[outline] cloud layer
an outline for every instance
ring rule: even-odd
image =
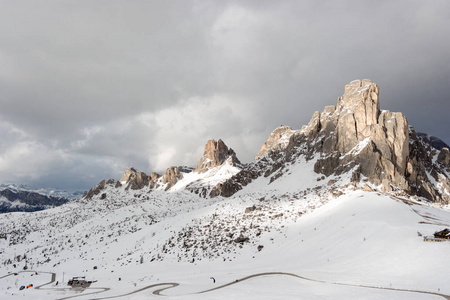
[[[450,5],[447,1],[367,1],[43,1],[3,1],[0,5],[0,180],[37,186],[87,189],[104,178],[119,178],[126,167],[133,166],[144,171],[163,171],[171,165],[196,165],[209,138],[221,138],[236,151],[241,161],[250,162],[271,131],[280,124],[299,128],[308,121],[314,111],[336,103],[346,84],[355,79],[370,78],[380,86],[381,108],[403,112],[416,130],[430,133],[450,143],[450,101],[447,90],[450,85]]]

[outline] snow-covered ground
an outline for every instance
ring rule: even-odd
[[[174,216],[131,234],[120,235],[117,242],[103,243],[76,244],[77,250],[62,250],[61,255],[53,260],[61,262],[55,266],[48,264],[32,267],[39,273],[21,273],[0,279],[2,299],[57,299],[75,295],[77,299],[101,298],[128,294],[153,284],[166,283],[179,283],[177,287],[161,292],[169,299],[344,299],[352,298],[373,299],[438,299],[442,296],[370,288],[366,286],[430,292],[450,295],[450,289],[448,284],[450,259],[450,243],[424,242],[422,235],[429,235],[446,226],[450,228],[450,212],[429,205],[407,204],[397,199],[362,191],[347,191],[345,194],[310,212],[296,218],[286,214],[275,219],[265,220],[262,224],[269,226],[269,231],[263,231],[259,237],[248,235],[253,239],[234,248],[226,261],[221,257],[194,261],[176,260],[183,249],[177,249],[166,255],[166,259],[150,262],[153,244],[169,239],[188,223],[195,229],[195,224],[208,225],[202,221],[208,220],[222,207],[221,217],[225,218],[227,212],[231,215],[244,210],[253,200],[243,198],[223,200],[190,211],[186,210]],[[81,292],[68,289],[61,290],[64,275],[66,280],[73,276],[84,276],[92,280],[98,280],[91,288],[107,287],[108,291],[84,296],[84,294],[103,290],[87,289]],[[266,272],[284,272],[298,275],[307,279],[280,274],[275,274],[256,277],[213,291],[201,294],[196,293],[217,287],[251,275]],[[51,280],[51,276],[40,271],[56,272],[57,286],[53,283],[40,289],[31,288],[19,291],[19,286],[33,283],[35,287]],[[157,296],[151,294],[158,288],[150,288],[121,298],[126,299],[144,299]],[[296,199],[279,205],[275,210],[287,212],[287,207],[295,211],[305,199]],[[101,224],[83,224],[63,233],[69,236],[85,228],[95,228]],[[15,246],[14,253],[20,253],[25,244]],[[98,218],[98,223],[115,216],[111,215]],[[9,267],[6,271],[2,265],[3,275],[14,270]],[[121,257],[125,251],[129,251],[126,257]],[[125,214],[129,207],[118,213]],[[9,253],[8,249],[2,249],[3,253]],[[246,214],[255,215],[256,210]],[[80,257],[75,257],[75,253],[81,253]]]
[[[442,299],[450,293],[450,254],[450,242],[425,242],[423,237],[450,226],[450,211],[427,203],[400,199],[348,186],[349,174],[326,178],[313,172],[314,160],[302,160],[283,168],[284,173],[271,183],[271,177],[260,177],[230,198],[203,198],[182,188],[195,181],[195,174],[188,175],[170,191],[144,189],[135,191],[109,186],[93,199],[81,199],[53,209],[32,213],[8,213],[0,216],[0,299],[105,299],[109,297],[124,299],[143,299],[161,297],[168,299]],[[83,276],[96,282],[86,289],[70,289],[65,283],[74,276]],[[214,183],[237,172],[229,166],[222,169],[200,175]],[[18,289],[33,283],[32,289]]]

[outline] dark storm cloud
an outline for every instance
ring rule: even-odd
[[[308,121],[314,111],[336,103],[346,84],[355,79],[370,78],[380,86],[381,108],[403,112],[415,128],[450,141],[448,115],[450,104],[447,91],[450,84],[450,58],[448,54],[450,30],[450,5],[447,1],[114,1],[1,1],[0,9],[0,132],[3,142],[0,146],[0,181],[52,186],[86,188],[107,177],[119,177],[126,167],[134,166],[145,171],[162,171],[171,165],[195,165],[208,138],[221,138],[238,153],[241,160],[250,162],[271,131],[280,124],[299,128]]]

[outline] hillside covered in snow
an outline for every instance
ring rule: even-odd
[[[437,149],[416,134],[403,115],[379,110],[378,87],[370,80],[351,82],[336,105],[315,113],[309,124],[298,130],[285,126],[275,129],[258,153],[254,162],[242,165],[234,151],[221,140],[208,140],[197,167],[171,167],[163,174],[141,172],[134,168],[127,169],[121,179],[103,180],[81,198],[55,208],[32,213],[15,212],[0,215],[0,294],[2,299],[144,299],[161,296],[172,299],[450,299],[450,269],[450,242],[445,237],[437,238],[436,233],[450,227],[449,149]],[[89,286],[67,287],[68,279],[80,276],[91,282]]]
[[[19,211],[26,212],[30,212],[42,210],[58,206],[75,199],[81,198],[82,193],[78,192],[70,192],[53,189],[33,189],[26,186],[19,186],[12,184],[0,184],[0,213],[13,212]]]

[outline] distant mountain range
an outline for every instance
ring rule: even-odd
[[[31,212],[59,206],[72,200],[80,198],[82,196],[82,192],[71,192],[54,189],[33,189],[24,185],[4,184],[0,184],[0,213],[15,212]]]

